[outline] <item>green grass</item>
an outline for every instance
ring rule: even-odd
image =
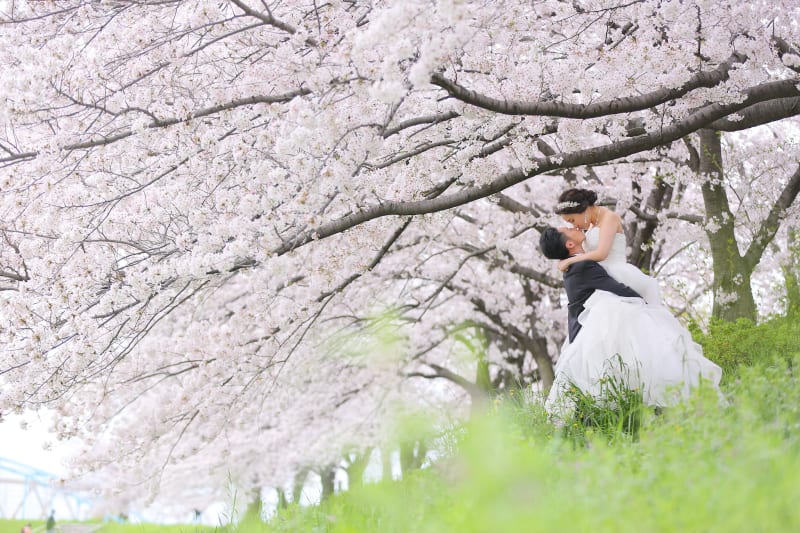
[[[34,529],[38,526],[43,526],[46,522],[43,520],[20,520],[0,519],[0,531],[4,532],[12,533],[16,533],[20,531],[25,524],[30,524]]]
[[[714,391],[702,391],[690,402],[656,415],[646,409],[641,411],[635,438],[623,426],[614,432],[613,424],[590,426],[575,434],[547,423],[541,408],[513,397],[496,403],[487,415],[479,417],[458,433],[458,452],[428,469],[414,472],[402,481],[373,484],[335,496],[321,506],[288,508],[267,523],[245,523],[230,531],[323,532],[430,532],[564,531],[575,532],[767,532],[800,531],[800,514],[796,510],[800,489],[796,473],[800,471],[800,360],[791,365],[781,360],[774,364],[742,369],[727,387],[727,405],[719,406]],[[191,526],[170,526],[107,524],[100,531],[104,533],[215,531]],[[0,531],[19,531],[19,527],[0,523]]]
[[[586,428],[578,441],[563,430],[549,429],[538,408],[521,409],[519,405],[502,405],[490,414],[471,423],[456,456],[431,469],[415,473],[404,481],[367,486],[361,490],[340,494],[319,507],[288,509],[258,531],[393,532],[583,531],[592,532],[759,532],[800,531],[800,514],[795,510],[800,493],[800,388],[797,373],[784,363],[745,371],[729,388],[728,406],[719,407],[714,391],[702,391],[690,403],[656,415],[644,410],[635,439],[623,430],[612,437],[604,430]]]
[[[445,435],[451,454],[436,461],[433,467],[409,473],[403,480],[372,484],[337,495],[317,507],[290,506],[265,523],[249,518],[228,532],[424,532],[590,532],[594,533],[705,532],[767,532],[800,531],[800,513],[796,509],[800,496],[800,355],[800,338],[795,321],[785,317],[759,325],[720,326],[701,338],[709,356],[725,365],[724,403],[713,390],[699,390],[689,402],[657,413],[640,405],[637,397],[611,387],[618,411],[578,397],[579,414],[560,428],[549,423],[540,403],[532,402],[518,391],[495,401],[487,413]],[[193,526],[105,525],[101,533],[199,531]],[[8,528],[0,521],[0,531],[18,531],[21,525]]]
[[[768,321],[757,324],[745,319],[740,319],[735,322],[712,321],[707,332],[701,331],[696,325],[692,327],[693,336],[703,347],[705,355],[723,368],[723,382],[736,376],[739,366],[751,366],[771,361],[776,357],[791,361],[800,355],[800,310],[794,310],[787,315],[775,317]]]

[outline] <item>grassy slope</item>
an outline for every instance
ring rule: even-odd
[[[406,481],[368,487],[361,491],[339,495],[319,508],[290,509],[269,524],[272,531],[395,531],[444,532],[525,531],[658,532],[663,531],[752,532],[800,531],[800,514],[796,510],[800,487],[795,477],[800,470],[800,387],[795,374],[780,368],[749,372],[735,388],[729,407],[718,408],[712,395],[644,422],[638,443],[619,434],[610,441],[603,435],[588,433],[586,445],[558,437],[529,436],[519,431],[521,413],[497,414],[474,424],[462,444],[460,455],[444,468],[420,472]]]
[[[658,532],[767,532],[800,531],[800,513],[795,509],[800,493],[800,406],[800,320],[786,316],[770,325],[723,329],[702,339],[708,355],[726,365],[726,405],[720,406],[714,391],[701,392],[687,405],[674,408],[659,416],[645,414],[637,441],[620,432],[606,433],[579,428],[567,437],[547,422],[541,408],[512,398],[496,404],[492,412],[470,425],[459,437],[459,453],[401,481],[368,485],[360,489],[340,494],[318,507],[290,507],[266,524],[249,522],[241,524],[237,531],[348,532],[447,532],[544,531],[637,533]],[[195,526],[145,526],[106,524],[100,533],[171,533],[199,531]],[[731,351],[746,351],[748,367],[736,368]],[[0,521],[0,531],[18,532],[23,522]]]
[[[800,317],[796,314],[757,325],[745,323],[714,325],[710,333],[699,337],[708,356],[724,366],[726,401],[721,406],[714,391],[702,391],[689,404],[676,407],[659,416],[645,415],[637,441],[619,432],[604,433],[589,429],[557,430],[547,423],[541,408],[511,399],[497,405],[494,412],[470,425],[455,457],[403,481],[374,485],[338,495],[318,508],[288,508],[265,527],[248,527],[245,531],[420,532],[558,531],[632,533],[663,532],[767,532],[800,531],[800,514],[795,505],[800,499],[800,390]]]

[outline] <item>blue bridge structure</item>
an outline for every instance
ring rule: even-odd
[[[53,510],[57,518],[68,520],[82,520],[88,518],[92,505],[92,501],[88,494],[74,491],[64,486],[57,475],[22,463],[11,459],[0,457],[0,517],[12,519],[46,519]]]

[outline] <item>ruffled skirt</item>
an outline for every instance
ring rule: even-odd
[[[691,390],[704,380],[717,388],[722,374],[720,367],[704,357],[701,347],[693,341],[689,332],[664,306],[647,304],[639,298],[623,298],[604,291],[596,291],[586,302],[585,309],[579,317],[582,328],[572,343],[565,345],[555,368],[555,380],[545,404],[546,410],[556,418],[565,418],[574,407],[572,396],[566,391],[575,386],[585,395],[601,398],[604,386],[610,382],[641,391],[643,402],[651,406],[670,406],[688,396]]]

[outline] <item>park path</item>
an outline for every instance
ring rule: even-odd
[[[93,533],[101,528],[103,524],[85,524],[69,523],[65,523],[56,528],[56,533]]]
[[[55,528],[55,533],[93,533],[99,530],[102,526],[102,524],[91,524],[69,523],[62,524],[57,524]],[[33,533],[45,533],[45,529],[43,525],[33,529]]]

